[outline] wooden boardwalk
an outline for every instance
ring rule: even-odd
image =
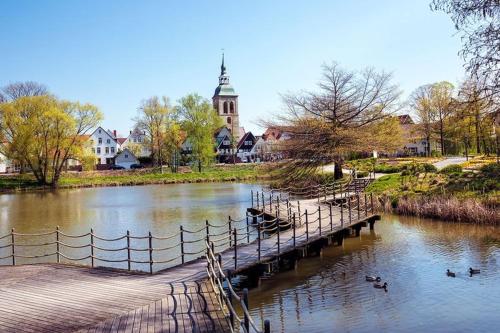
[[[378,216],[374,214],[373,199],[358,193],[344,192],[340,199],[326,195],[312,199],[305,199],[294,202],[282,201],[270,194],[269,205],[253,204],[249,211],[251,215],[246,217],[246,224],[236,228],[234,220],[229,220],[228,225],[216,226],[226,231],[210,234],[207,221],[206,236],[197,241],[203,242],[208,257],[203,257],[151,274],[136,273],[128,271],[57,264],[45,264],[0,267],[0,332],[195,332],[230,332],[239,327],[243,327],[241,332],[269,332],[269,324],[253,323],[249,315],[244,299],[231,288],[226,289],[228,280],[233,274],[263,273],[263,267],[270,264],[279,268],[283,258],[295,260],[306,255],[310,249],[316,250],[334,242],[341,245],[344,236],[354,233],[358,235],[361,228],[369,224],[371,228]],[[150,242],[154,238],[149,233],[149,266],[153,265],[152,254],[155,246]],[[14,233],[3,238],[12,238],[12,244],[3,245],[4,249],[12,247],[12,260],[14,264]],[[243,308],[244,318],[240,318],[232,306]],[[57,257],[64,255],[59,250],[60,242],[58,237],[53,244],[57,246]],[[129,255],[128,261],[130,266],[130,247],[127,247]]]
[[[42,264],[0,268],[0,332],[122,332],[229,332],[228,322],[214,298],[212,286],[206,280],[198,281],[189,279],[188,269],[178,275],[183,282],[172,281],[166,273],[150,275],[53,264]]]

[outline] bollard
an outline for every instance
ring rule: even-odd
[[[333,231],[333,221],[332,206],[333,204],[331,203],[329,207],[330,221],[330,231]]]
[[[148,235],[149,245],[149,260],[150,270],[150,274],[153,274],[153,250],[152,239],[152,235],[150,231]]]
[[[257,233],[258,251],[258,261],[260,264],[261,256],[261,237],[260,222],[258,222],[257,225]]]
[[[210,243],[209,227],[209,223],[207,219],[205,223],[206,229],[206,238],[208,243]]]
[[[308,244],[309,234],[308,216],[307,208],[305,211],[305,217],[306,233],[306,244]]]
[[[15,230],[13,227],[11,230],[11,241],[12,259],[12,265],[14,266],[16,265],[15,254],[15,237],[14,232],[15,234]]]
[[[231,235],[232,231],[232,224],[231,217],[230,215],[228,221],[228,225],[229,241],[229,247],[233,246],[232,245],[232,239]]]
[[[321,214],[321,206],[318,206],[318,214],[319,230],[319,235],[321,238],[322,233]]]

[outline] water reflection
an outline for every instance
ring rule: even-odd
[[[409,218],[387,216],[377,224],[374,231],[363,230],[361,237],[346,239],[343,247],[332,246],[323,250],[323,256],[300,261],[297,270],[280,273],[250,291],[250,304],[256,317],[270,319],[274,329],[289,332],[303,331],[316,332],[344,331],[349,332],[404,332],[408,331],[429,332],[468,332],[491,331],[491,327],[500,323],[497,311],[500,294],[500,279],[497,261],[500,257],[500,228],[447,223]],[[365,274],[378,275],[390,284],[387,292],[373,288],[372,283],[365,282]],[[469,266],[481,268],[481,274],[470,277],[467,272]],[[448,278],[445,273],[447,268],[458,273],[456,278]]]

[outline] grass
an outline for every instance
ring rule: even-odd
[[[229,165],[208,167],[199,172],[186,172],[172,173],[170,172],[162,173],[152,170],[139,170],[92,172],[70,173],[65,173],[61,178],[59,184],[60,188],[90,187],[105,186],[144,185],[149,184],[171,184],[178,183],[211,182],[236,181],[260,179],[266,177],[259,166],[251,164],[243,165]],[[27,190],[45,189],[38,184],[32,175],[0,176],[0,191],[7,192]]]
[[[495,163],[485,165],[475,172],[462,172],[457,168],[451,168],[450,172],[418,172],[411,175],[404,172],[381,177],[367,187],[367,191],[375,194],[379,199],[379,203],[384,210],[396,212],[402,214],[430,217],[437,217],[457,221],[480,223],[489,223],[500,224],[500,166]]]

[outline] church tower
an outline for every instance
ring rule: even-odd
[[[219,77],[219,84],[215,91],[213,98],[213,104],[214,108],[223,122],[224,126],[228,128],[232,134],[236,145],[239,140],[239,124],[238,101],[238,96],[232,86],[230,85],[224,62],[224,53],[222,55],[221,73]]]

